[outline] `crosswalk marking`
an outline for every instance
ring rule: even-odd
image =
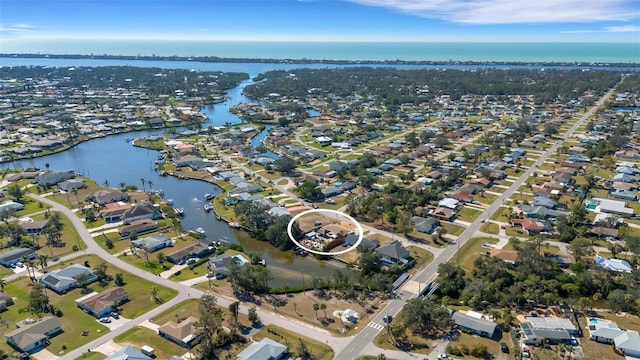
[[[368,325],[368,326],[373,328],[377,330],[380,330],[384,329],[384,326],[376,323],[374,322],[370,322]]]

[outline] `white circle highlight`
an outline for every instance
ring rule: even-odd
[[[358,245],[362,242],[363,238],[363,230],[360,224],[351,216],[336,210],[328,209],[311,209],[302,212],[294,216],[289,222],[287,228],[287,233],[289,237],[296,245],[304,250],[314,254],[330,256],[343,254],[357,248]],[[358,238],[355,244],[348,248],[347,249],[335,252],[326,252],[309,249],[301,244],[293,237],[292,232],[292,227],[294,222],[301,217],[315,212],[326,212],[335,214],[346,218],[353,223],[354,223],[358,231]]]

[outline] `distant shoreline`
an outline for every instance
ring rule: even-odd
[[[0,58],[31,58],[36,59],[40,58],[59,59],[88,59],[111,60],[130,60],[153,61],[187,61],[207,63],[262,63],[285,64],[321,64],[344,65],[449,65],[453,64],[462,65],[497,65],[501,66],[510,65],[555,66],[577,66],[586,68],[599,67],[613,67],[640,68],[640,63],[591,63],[577,62],[505,61],[459,61],[455,60],[443,61],[394,60],[343,60],[309,59],[239,58],[233,58],[210,56],[158,56],[102,55],[62,54],[39,54],[27,53],[23,54],[15,53],[0,53]]]

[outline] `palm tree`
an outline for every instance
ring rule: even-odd
[[[144,178],[140,178],[141,183],[142,183],[144,193],[145,191],[146,193],[145,183],[146,185],[146,180]]]
[[[313,306],[313,308],[315,312],[316,319],[318,319],[318,317],[317,313],[320,308],[320,305],[316,303],[314,303]]]
[[[154,286],[152,286],[150,290],[151,292],[151,296],[154,302],[159,302],[158,293],[158,288]]]
[[[327,318],[326,309],[327,308],[326,304],[322,303],[321,305],[320,303],[320,309],[323,310],[324,314],[324,317]]]
[[[107,180],[105,180],[103,184],[105,188],[109,188],[110,186],[110,182]]]
[[[150,190],[153,189],[153,183],[150,179],[149,181],[148,179],[147,184],[150,188]]]
[[[120,182],[119,184],[119,188],[124,191],[125,189],[126,191],[126,184],[124,182]]]

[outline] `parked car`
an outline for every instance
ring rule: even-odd
[[[447,360],[449,359],[448,355],[444,354],[439,354],[437,357],[437,359],[442,360]]]
[[[117,320],[118,318],[119,320],[119,314],[117,312],[113,312],[109,315],[112,317]]]
[[[101,318],[98,320],[102,323],[110,323],[111,321],[110,317],[104,317],[102,318]]]

